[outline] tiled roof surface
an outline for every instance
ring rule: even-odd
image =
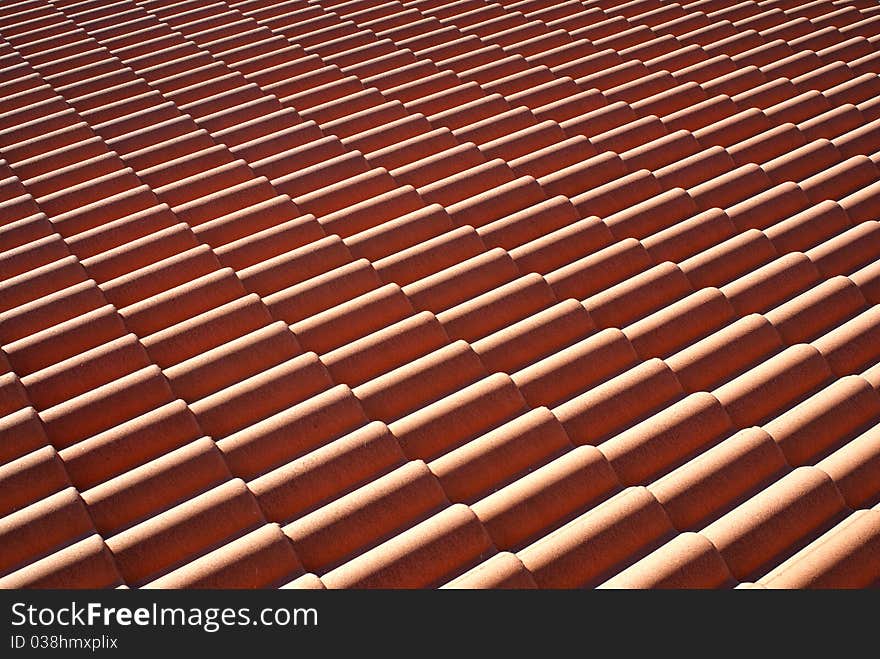
[[[0,587],[740,587],[877,586],[880,576],[880,10],[875,0],[698,0],[694,2],[591,0],[23,0],[0,8]]]

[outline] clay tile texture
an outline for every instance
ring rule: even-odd
[[[117,0],[11,0],[0,4],[0,588],[831,588],[880,587],[880,15],[875,0],[635,0]]]

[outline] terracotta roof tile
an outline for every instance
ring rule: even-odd
[[[101,536],[94,534],[89,537],[8,574],[0,580],[0,587],[5,588],[110,588],[121,585],[123,581],[116,568],[114,561]]]
[[[847,213],[837,202],[826,200],[793,215],[763,230],[779,253],[805,251],[847,230],[852,225]]]
[[[713,443],[734,428],[731,421],[721,405],[715,397],[705,392],[698,392],[689,396],[627,430],[598,445],[623,484],[630,485],[645,483]]]
[[[869,587],[875,580],[879,568],[876,564],[876,548],[880,518],[875,510],[859,510],[853,514],[813,543],[760,579],[759,583],[768,588],[852,588]]]
[[[473,500],[490,489],[507,483],[524,474],[536,464],[542,463],[560,452],[572,447],[560,424],[546,408],[537,408],[445,454],[429,463],[429,467],[438,478],[450,499],[454,501],[466,501]]]
[[[838,449],[833,453],[817,463],[817,467],[829,474],[841,492],[849,507],[853,509],[873,504],[878,498],[878,488],[872,476],[878,467],[878,458],[880,447],[878,443],[878,425],[874,427]]]
[[[0,532],[4,538],[3,551],[0,555],[0,568],[4,575],[30,562],[33,558],[45,556],[94,532],[87,510],[78,492],[73,487],[69,487],[3,517]]]
[[[582,304],[574,300],[569,299],[548,308],[474,342],[472,347],[489,370],[508,372],[512,373],[557,350],[573,343],[579,339],[584,338],[594,330],[595,326]]]
[[[444,588],[459,589],[492,588],[524,589],[537,588],[537,585],[530,573],[515,554],[508,552],[499,552],[487,560],[466,573],[442,586]]]
[[[0,489],[3,493],[4,505],[0,512],[5,516],[63,489],[70,485],[69,478],[57,453],[51,446],[45,446],[4,464],[0,469]]]
[[[473,512],[463,504],[454,504],[436,515],[322,576],[321,580],[329,588],[356,587],[415,588],[441,585],[474,564],[480,562],[494,551],[491,540]]]
[[[859,315],[831,330],[813,342],[825,359],[834,373],[839,376],[857,373],[877,361],[880,356],[873,337],[880,329],[880,315],[875,307],[871,307]]]
[[[862,587],[875,583],[876,428],[880,410],[877,340],[878,97],[877,11],[862,0],[768,3],[732,0],[483,3],[479,1],[359,2],[45,2],[33,0],[0,11],[0,429],[0,512],[9,534],[2,587],[733,587]],[[415,465],[426,497],[413,497],[394,477]]]
[[[39,410],[43,410],[150,365],[149,357],[135,335],[130,334],[72,357],[24,377],[21,382],[27,393],[28,400]]]
[[[876,304],[878,300],[878,293],[880,293],[878,289],[878,269],[877,265],[872,263],[850,275],[850,279],[859,287],[861,292],[869,302]]]
[[[582,258],[547,274],[546,278],[559,299],[570,297],[584,299],[649,268],[652,263],[652,259],[641,243],[634,239],[625,239]]]
[[[565,212],[570,208],[575,219],[568,225],[555,230],[550,230],[544,235],[508,251],[520,271],[545,273],[546,274],[575,260],[579,255],[596,251],[611,244],[613,239],[607,222],[593,216],[581,220],[577,219],[576,209],[566,201],[564,205]],[[519,213],[517,219],[522,218],[523,223],[533,218]],[[498,232],[508,229],[512,230],[516,227],[498,225]],[[544,220],[545,216],[541,214],[536,219]],[[484,234],[482,237],[485,243],[487,238]],[[533,227],[538,230],[545,227]]]
[[[56,448],[64,448],[133,417],[155,409],[173,400],[171,390],[158,367],[151,365],[46,409],[39,414],[46,429],[47,436]]]
[[[637,363],[637,355],[623,333],[613,327],[600,332],[591,335],[514,373],[512,378],[531,406],[552,405],[564,401],[613,375]]]
[[[823,282],[814,288],[768,312],[765,316],[776,328],[786,343],[791,344],[814,339],[825,331],[864,310],[867,304],[857,287],[852,281],[843,277],[835,277]]]
[[[820,278],[820,273],[810,258],[801,252],[793,252],[780,257],[719,288],[739,314],[746,315],[750,313],[767,311],[771,308],[816,284]]]
[[[344,385],[338,385],[306,400],[264,418],[247,413],[247,408],[241,408],[243,428],[219,441],[218,446],[223,452],[233,474],[250,478],[286,462],[313,449],[322,444],[363,424],[366,420],[358,400],[349,388]],[[309,429],[296,434],[298,441],[292,442],[288,436],[298,428]]]
[[[186,400],[192,402],[274,366],[293,358],[300,352],[300,347],[293,334],[285,324],[278,322],[256,330],[192,357],[168,368],[164,372],[174,392]]]
[[[278,525],[268,524],[145,585],[146,588],[243,588],[266,587],[281,584],[302,571],[300,562]]]
[[[842,497],[827,474],[813,467],[800,467],[767,488],[705,528],[700,532],[718,549],[734,576],[741,581],[757,575],[772,560],[778,561],[794,547],[804,544],[819,532],[843,516],[845,507]]]
[[[802,465],[813,461],[816,457],[836,448],[860,428],[873,423],[880,414],[880,402],[873,388],[864,380],[856,376],[843,378],[764,426],[766,430],[781,447],[790,465]]]
[[[673,530],[668,517],[654,497],[645,488],[628,488],[618,495],[517,553],[524,565],[531,572],[540,588],[572,588],[600,582],[602,575],[628,563],[665,539]]]
[[[876,258],[878,247],[875,243],[880,229],[880,223],[868,220],[810,249],[805,253],[825,277],[848,273],[870,263]]]
[[[660,359],[651,359],[554,408],[554,412],[575,444],[591,444],[673,402],[681,396],[682,389],[673,371]]]
[[[472,226],[465,226],[460,228],[450,230],[377,260],[375,266],[380,277],[385,281],[397,283],[404,286],[439,272],[450,266],[455,265],[484,253],[486,250],[478,234]]]
[[[210,439],[202,438],[84,491],[82,495],[97,530],[104,535],[108,536],[130,526],[135,522],[152,516],[168,508],[175,503],[187,499],[229,479],[230,474],[221,454]]]
[[[720,328],[733,317],[734,312],[728,301],[718,289],[706,288],[698,291],[625,327],[623,331],[638,354],[643,358],[667,356],[688,343],[701,338]]]
[[[234,479],[107,539],[107,544],[122,575],[129,582],[143,582],[208,549],[216,543],[227,541],[247,530],[263,522],[262,515],[253,496],[240,479]]]
[[[110,428],[60,450],[59,454],[72,481],[79,489],[84,490],[165,454],[201,436],[201,431],[194,417],[183,401],[177,400],[140,415],[135,415]]]
[[[800,344],[788,348],[736,378],[717,388],[714,392],[737,426],[742,427],[752,425],[771,416],[782,406],[793,403],[828,380],[831,375],[830,369],[820,353],[812,345]]]
[[[247,295],[156,332],[143,338],[142,342],[154,361],[166,368],[180,363],[196,355],[201,351],[208,350],[256,329],[268,325],[271,319],[256,295]]]
[[[485,525],[496,546],[502,549],[519,547],[526,541],[555,526],[620,488],[617,478],[602,454],[593,447],[579,447],[569,451],[473,504],[472,508]]]
[[[373,422],[248,482],[249,488],[253,491],[268,519],[281,521],[290,519],[356,487],[364,484],[404,462],[405,458],[396,440],[381,422]]]
[[[285,526],[284,531],[307,570],[325,572],[329,566],[336,565],[376,544],[380,539],[394,535],[446,506],[448,502],[439,483],[422,461],[416,460],[405,465]]]
[[[731,585],[734,581],[721,555],[711,542],[697,533],[682,533],[652,553],[621,572],[599,586],[606,589],[642,588],[717,588]]]
[[[682,298],[692,292],[691,284],[678,266],[668,261],[660,264],[584,300],[584,305],[598,327],[617,327],[627,325],[658,309]]]

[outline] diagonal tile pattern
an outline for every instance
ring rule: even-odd
[[[864,587],[880,585],[880,9],[873,0],[630,0],[118,0],[22,0],[0,9],[0,587],[301,588]]]

